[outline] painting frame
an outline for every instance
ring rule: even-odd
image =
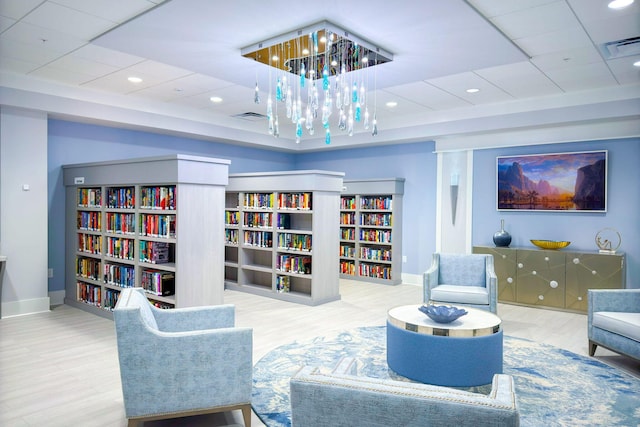
[[[608,150],[587,151],[497,156],[496,161],[496,207],[499,212],[562,212],[585,213],[606,213],[608,208],[607,198],[608,172],[609,163]]]

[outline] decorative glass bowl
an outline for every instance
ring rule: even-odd
[[[422,305],[418,308],[422,312],[437,323],[450,323],[462,316],[468,313],[466,310],[451,306]]]
[[[542,249],[553,249],[551,250],[561,249],[566,247],[570,245],[571,242],[567,241],[562,241],[540,240],[530,240],[534,245]]]

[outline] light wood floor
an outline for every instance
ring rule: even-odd
[[[50,312],[0,319],[0,425],[10,427],[35,426],[59,427],[80,426],[126,426],[122,401],[113,322],[64,305],[55,307]],[[225,291],[225,303],[236,304],[236,325],[253,327],[254,362],[279,345],[298,339],[316,336],[330,331],[370,325],[385,325],[387,309],[399,305],[421,303],[422,289],[413,285],[388,286],[354,281],[341,280],[342,300],[314,307],[299,305],[233,291]],[[557,346],[587,356],[586,315],[502,304],[498,313],[502,319],[505,334],[529,339]],[[148,422],[144,426],[192,426],[241,424],[240,414],[232,414],[167,421]],[[640,363],[599,348],[596,354],[599,359],[640,377]],[[259,419],[253,415],[253,426],[261,426]]]

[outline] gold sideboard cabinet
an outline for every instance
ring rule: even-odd
[[[594,252],[549,250],[520,248],[508,248],[484,246],[473,246],[473,253],[492,254],[494,258],[495,271],[498,278],[498,298],[500,302],[513,303],[582,312],[587,312],[587,289],[612,289],[625,287],[625,253],[605,254]]]

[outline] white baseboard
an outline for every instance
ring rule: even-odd
[[[50,310],[50,297],[46,297],[42,298],[33,299],[2,303],[2,318],[45,312]]]
[[[402,279],[402,283],[404,284],[408,284],[412,285],[421,286],[423,285],[422,276],[423,275],[418,274],[414,274],[402,273],[401,277]]]
[[[58,291],[52,291],[48,293],[49,298],[50,300],[50,304],[51,306],[60,305],[64,304],[65,293],[66,294],[65,290],[62,290]]]

